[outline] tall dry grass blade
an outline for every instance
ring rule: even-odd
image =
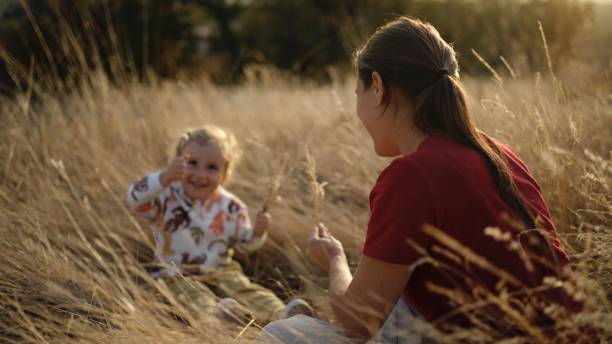
[[[324,187],[326,183],[319,183],[317,178],[316,165],[315,159],[312,155],[308,146],[304,145],[305,156],[306,160],[306,172],[309,178],[309,184],[311,189],[311,193],[313,205],[313,218],[316,224],[321,223],[321,202],[324,197]]]
[[[245,325],[234,339],[234,342],[238,341],[251,326],[255,323],[255,319],[254,318],[250,318],[252,319]]]
[[[109,59],[111,69],[113,73],[112,77],[118,78],[121,80],[127,80],[125,73],[125,69],[124,60],[122,57],[122,53],[123,49],[121,49],[118,36],[115,31],[113,21],[111,10],[108,3],[103,1],[104,17],[108,31],[109,40],[111,44],[111,55]]]
[[[49,343],[44,336],[39,330],[30,317],[24,311],[22,307],[17,300],[16,294],[13,301],[11,299],[11,303],[21,318],[21,319],[25,325],[24,331],[28,331],[41,343]]]
[[[517,286],[523,286],[520,280],[506,271],[494,265],[487,260],[459,242],[447,234],[445,232],[430,225],[424,225],[423,230],[426,234],[437,240],[454,251],[462,255],[467,261],[475,264],[481,268]]]
[[[47,59],[53,73],[54,79],[59,80],[60,79],[59,74],[55,60],[52,53],[39,25],[31,11],[31,9],[27,1],[28,0],[20,0],[20,3],[24,9],[29,20],[34,30],[36,35],[40,42],[42,46],[44,54]]]
[[[287,171],[288,164],[288,160],[289,160],[287,155],[282,155],[277,172],[267,189],[267,193],[262,206],[262,211],[268,211],[271,204],[275,201],[285,175]]]
[[[495,70],[476,50],[472,49],[471,50],[472,54],[479,60],[492,75],[494,80],[501,86],[503,86],[503,80],[499,74]]]
[[[551,76],[555,90],[557,98],[565,99],[565,94],[562,83],[557,79],[556,73],[554,71],[552,59],[551,57],[547,40],[543,26],[540,20],[538,20],[538,29],[540,33],[542,44],[544,49],[547,62],[548,71]]]
[[[549,72],[552,78],[556,81],[556,76],[553,67],[552,59],[550,54],[548,45],[545,33],[542,24],[540,20],[538,20],[538,30],[539,30],[545,54],[547,60],[547,64]]]
[[[24,117],[28,115],[30,111],[30,107],[32,96],[33,89],[34,85],[34,74],[35,64],[34,59],[32,59],[30,65],[28,76],[26,83],[27,88],[24,97],[21,101],[22,105],[22,113]]]
[[[148,235],[145,232],[125,203],[121,201],[111,189],[107,182],[101,177],[99,176],[100,184],[112,199],[122,210],[129,220],[137,230],[140,236],[148,246],[148,247],[152,249],[153,245],[149,239]]]
[[[80,2],[76,4],[82,22],[83,28],[83,45],[89,44],[87,45],[88,49],[87,53],[93,65],[93,70],[103,70],[103,64],[99,46],[96,42],[96,35],[94,25],[95,22],[88,3],[86,2]]]
[[[513,79],[517,79],[517,75],[514,70],[511,66],[509,62],[507,61],[503,55],[500,55],[500,59],[504,65],[511,75]]]
[[[78,36],[80,35],[76,32],[75,32],[59,9],[60,8],[54,8],[54,13],[59,24],[61,34],[63,38],[62,43],[63,52],[64,56],[69,58],[75,65],[74,67],[78,66],[77,72],[86,73],[88,69],[87,55],[83,48],[83,43]]]
[[[4,49],[0,45],[0,61],[3,61],[5,64],[5,69],[7,73],[11,79],[15,84],[20,92],[20,93],[24,93],[20,81],[27,81],[27,86],[33,90],[38,94],[44,94],[43,89],[36,80],[30,77],[35,66],[35,61],[32,56],[30,72],[26,68],[14,58]]]

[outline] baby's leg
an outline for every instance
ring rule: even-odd
[[[173,278],[165,280],[165,282],[172,294],[179,304],[185,308],[193,317],[198,318],[211,315],[218,300],[218,298],[209,287],[194,278],[177,276]]]
[[[205,282],[212,286],[219,296],[228,297],[233,298],[246,308],[252,313],[259,324],[264,324],[277,319],[285,305],[272,291],[250,281],[248,277],[244,275],[243,271],[238,263],[232,262],[229,266],[221,268],[213,274],[215,278]]]

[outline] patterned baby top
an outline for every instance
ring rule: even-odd
[[[184,192],[180,182],[174,182],[164,189],[159,179],[161,171],[147,175],[129,188],[127,198],[130,206],[135,212],[151,220],[151,229],[156,241],[155,254],[157,259],[169,266],[154,274],[155,277],[169,277],[179,273],[200,274],[230,263],[233,255],[233,247],[242,251],[252,251],[262,246],[267,237],[267,233],[259,237],[255,236],[249,217],[247,208],[240,199],[220,186],[205,202],[190,199]]]

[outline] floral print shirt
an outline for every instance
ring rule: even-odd
[[[170,277],[180,272],[192,274],[200,274],[231,263],[234,248],[244,251],[251,251],[261,247],[267,238],[267,233],[257,237],[251,224],[247,208],[242,201],[221,186],[204,202],[190,199],[184,192],[180,182],[174,182],[164,188],[159,180],[161,172],[146,175],[138,182],[130,185],[127,197],[129,206],[137,213],[151,220],[151,229],[156,241],[155,254],[157,259],[168,267],[154,273],[154,277]]]

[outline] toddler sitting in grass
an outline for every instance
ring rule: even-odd
[[[240,265],[232,259],[234,248],[248,252],[260,248],[266,240],[271,215],[264,211],[257,213],[254,227],[251,223],[246,205],[237,197],[222,187],[228,180],[240,153],[236,140],[228,131],[212,126],[200,128],[187,130],[181,137],[176,148],[176,158],[163,170],[149,174],[129,187],[127,198],[130,206],[135,212],[151,220],[151,226],[156,242],[155,253],[157,260],[166,267],[153,273],[154,277],[164,279],[178,301],[197,316],[211,313],[224,320],[232,320],[231,314],[250,312],[260,324],[301,313],[311,313],[310,305],[299,299],[291,301],[287,306],[271,291],[250,281],[244,274]]]

